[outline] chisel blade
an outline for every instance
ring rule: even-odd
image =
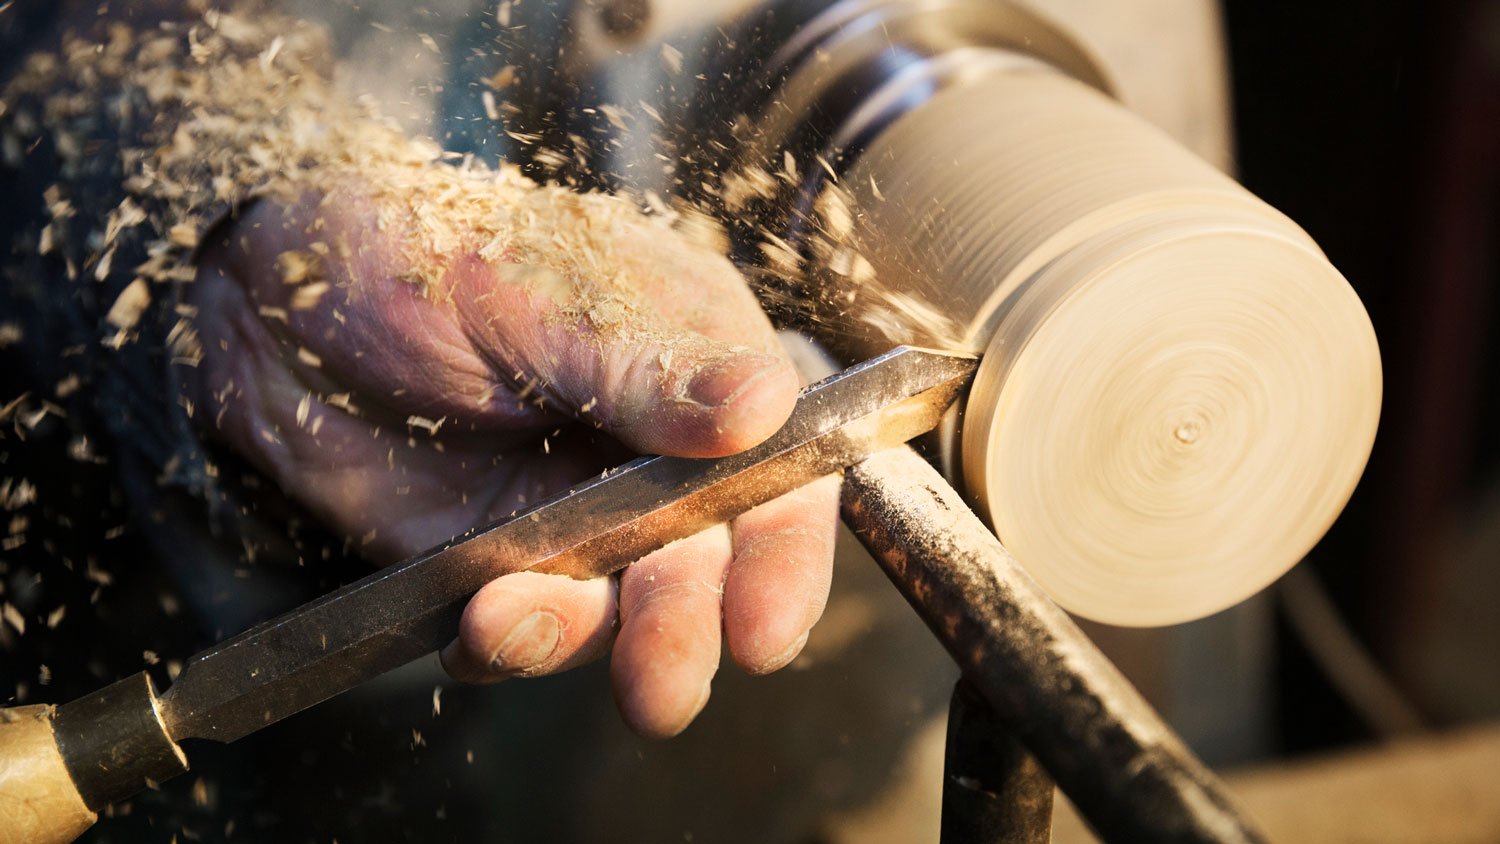
[[[968,383],[978,362],[972,357],[903,346],[804,389],[787,423],[767,441],[742,453],[715,459],[648,457],[637,459],[521,512],[472,531],[253,628],[195,656],[160,701],[162,718],[173,739],[200,738],[229,742],[441,648],[456,635],[462,608],[478,589],[498,576],[525,570],[589,578],[611,574],[648,553],[934,428]]]

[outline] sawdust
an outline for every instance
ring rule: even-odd
[[[834,167],[820,156],[814,163],[829,177],[820,184],[810,213],[797,217],[800,239],[795,243],[778,233],[784,226],[759,224],[753,232],[763,272],[752,276],[759,297],[783,322],[833,338],[876,334],[890,345],[913,344],[953,351],[965,350],[963,327],[920,296],[905,290],[901,279],[881,279],[863,252],[858,205],[841,183]],[[790,152],[782,152],[780,170],[774,173],[754,164],[733,169],[723,177],[714,193],[727,212],[744,218],[779,219],[774,209],[786,201],[779,183],[801,190],[798,161]]]
[[[137,278],[121,292],[105,316],[107,322],[122,330],[132,328],[138,321],[141,314],[150,302],[150,295],[145,281]]]
[[[203,235],[229,208],[263,197],[289,203],[314,195],[327,205],[361,200],[377,211],[380,230],[398,232],[400,276],[437,300],[448,297],[448,273],[458,261],[474,257],[491,264],[520,264],[548,271],[545,289],[562,319],[586,321],[599,331],[619,330],[639,315],[641,296],[632,282],[626,254],[668,222],[648,216],[626,198],[535,184],[512,165],[490,166],[445,152],[430,140],[407,137],[368,101],[345,97],[326,79],[322,58],[330,53],[326,33],[312,25],[272,15],[208,11],[196,22],[143,33],[115,24],[97,38],[68,37],[60,53],[32,55],[6,92],[8,149],[24,148],[41,129],[52,135],[66,167],[80,163],[103,96],[120,127],[134,127],[139,143],[121,152],[128,195],[95,238],[95,274],[107,276],[120,233],[146,226],[149,259],[133,269],[138,278],[111,313],[110,322],[127,329],[144,306],[145,282],[191,281],[193,253]],[[277,263],[285,283],[310,286],[292,307],[312,307],[325,290],[322,255],[289,251]],[[497,91],[515,83],[515,68],[504,68],[487,82]],[[72,208],[60,194],[51,208],[54,219],[71,215]],[[347,259],[365,244],[332,243],[337,256]],[[45,252],[52,236],[49,226],[39,246]],[[26,107],[40,101],[39,113]]]

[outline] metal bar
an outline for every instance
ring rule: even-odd
[[[1111,841],[1192,842],[1253,842],[1265,839],[1231,801],[1219,779],[1200,763],[1060,608],[1051,602],[942,476],[908,446],[874,455],[846,472],[841,508],[846,522],[946,648],[995,713],[1045,766],[1098,834]]]
[[[1046,844],[1050,843],[1054,784],[1039,762],[995,715],[971,683],[961,678],[952,694],[948,722],[941,818],[941,844]]]

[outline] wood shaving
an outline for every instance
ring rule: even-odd
[[[318,281],[303,286],[294,291],[290,303],[292,310],[308,310],[314,308],[322,298],[332,288],[327,281]]]
[[[754,202],[769,200],[776,194],[776,179],[762,168],[753,166],[736,170],[724,179],[719,194],[727,210],[737,213],[742,212]]]
[[[276,267],[284,284],[296,285],[316,279],[322,276],[321,258],[310,251],[293,250],[281,253],[276,260]]]
[[[506,65],[487,78],[482,81],[488,86],[496,91],[501,91],[511,86],[517,78],[517,68],[513,65]]]
[[[406,422],[408,426],[421,429],[425,431],[430,435],[436,435],[446,420],[444,419],[433,420],[417,415],[412,415],[407,417]]]
[[[143,279],[137,278],[122,291],[110,308],[105,318],[108,323],[123,331],[131,329],[135,326],[144,310],[150,303],[150,293],[147,282]]]
[[[24,616],[20,613],[18,609],[8,602],[6,602],[0,612],[5,622],[15,629],[18,635],[25,635],[26,623]]]
[[[669,44],[663,43],[660,51],[663,69],[671,75],[675,76],[681,73],[683,65],[683,55],[681,51]]]
[[[129,197],[111,214],[99,242],[103,251],[124,231],[145,226],[149,258],[110,312],[109,322],[123,330],[135,324],[150,299],[148,282],[192,281],[197,233],[208,230],[226,208],[261,196],[286,203],[321,195],[324,208],[354,199],[377,211],[379,229],[410,234],[396,242],[405,271],[398,274],[438,300],[448,297],[447,275],[454,262],[478,255],[485,261],[546,267],[564,280],[569,304],[559,316],[586,321],[598,330],[622,330],[642,299],[630,276],[626,252],[652,237],[651,226],[667,229],[623,198],[531,183],[514,165],[492,168],[466,157],[456,162],[431,140],[407,137],[367,101],[343,96],[321,72],[330,49],[326,33],[312,25],[265,13],[241,14],[233,10],[208,12],[196,23],[140,32],[116,25],[95,38],[67,37],[59,54],[32,55],[4,93],[6,104],[40,100],[43,113],[9,117],[8,127],[42,126],[58,140],[64,158],[77,163],[102,93],[118,104],[110,112],[126,125],[143,128],[139,146],[120,151]],[[299,251],[282,256],[277,267],[288,284],[318,282],[322,255]],[[487,81],[494,90],[514,84],[515,68],[503,68]],[[333,250],[343,259],[354,257],[365,244],[334,243]],[[311,307],[322,293],[315,287],[293,302],[293,308]],[[107,275],[111,252],[102,251],[95,270]],[[623,111],[602,108],[609,120],[623,124]],[[72,213],[59,196],[53,217]],[[512,131],[511,137],[526,144],[538,139]],[[6,136],[26,146],[33,138]]]
[[[198,244],[198,230],[191,225],[180,223],[171,227],[168,232],[168,241],[171,245],[193,250]]]

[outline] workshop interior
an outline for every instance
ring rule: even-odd
[[[618,196],[711,242],[739,268],[809,383],[788,423],[762,445],[721,459],[648,457],[547,492],[552,497],[386,570],[232,454],[214,464],[251,493],[229,567],[204,564],[227,539],[199,501],[146,491],[106,429],[70,410],[79,382],[44,378],[22,312],[0,313],[0,690],[0,842],[893,842],[1249,841],[1488,842],[1500,840],[1500,228],[1500,4],[1490,0],[700,0],[278,0],[275,13],[326,31],[326,72],[341,90],[442,151],[437,166],[512,166],[533,181]],[[432,654],[454,636],[457,609],[493,575],[471,561],[503,547],[540,572],[597,576],[834,470],[844,474],[831,598],[798,657],[778,673],[751,678],[725,660],[699,719],[666,742],[634,736],[615,712],[606,660],[538,679],[470,686],[447,677]],[[8,93],[0,103],[0,185],[21,198],[39,121]],[[57,43],[68,3],[0,2],[0,45]],[[38,267],[31,199],[0,209],[7,286]],[[184,2],[186,43],[235,37],[236,3]],[[105,301],[96,343],[124,345],[131,326]],[[139,5],[154,32],[174,30],[164,2]],[[19,52],[0,58],[1,87],[26,63]],[[257,61],[272,66],[287,40],[275,32]]]

